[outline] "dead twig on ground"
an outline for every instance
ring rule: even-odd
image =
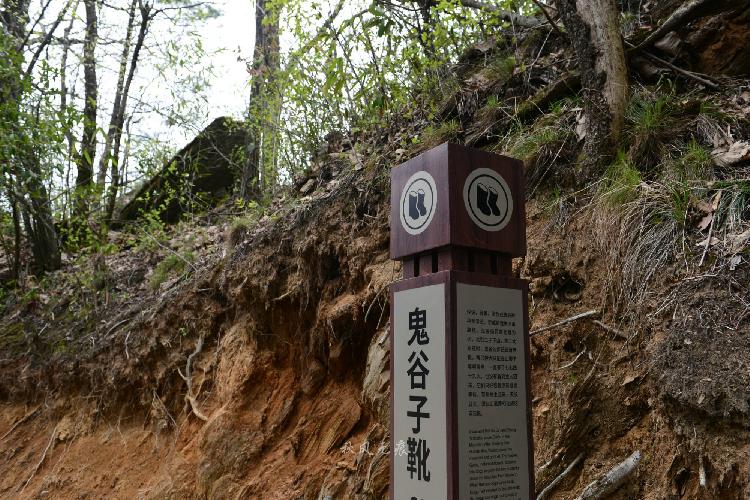
[[[187,388],[185,399],[189,404],[193,413],[199,418],[204,421],[208,421],[208,418],[199,410],[195,395],[193,393],[192,382],[191,367],[193,359],[196,356],[202,351],[204,339],[204,335],[201,335],[198,340],[194,352],[189,355],[186,364],[186,371],[184,376],[178,369],[178,372],[185,382],[186,382]]]
[[[598,320],[594,320],[593,323],[599,326],[606,331],[618,337],[622,338],[626,340],[629,338],[628,335],[621,331],[609,326]]]
[[[628,458],[616,465],[608,472],[603,476],[588,485],[575,500],[593,500],[605,498],[619,488],[636,468],[641,460],[641,451],[636,451],[628,457]]]
[[[38,471],[44,461],[49,450],[53,443],[56,436],[56,432],[59,425],[59,421],[55,426],[50,437],[50,439],[42,454],[42,456],[29,477],[25,482],[19,492],[19,494],[23,492],[26,487]]]
[[[656,63],[666,67],[677,73],[695,81],[713,90],[717,90],[721,87],[713,81],[711,81],[709,76],[683,69],[676,65],[644,50],[639,53],[641,53],[646,57]],[[632,49],[636,49],[633,45],[626,41],[624,43]]]
[[[42,405],[38,405],[35,409],[28,413],[20,419],[1,437],[0,436],[0,441],[4,440],[8,436],[19,426],[28,420],[33,416],[41,409]]]
[[[583,457],[583,452],[577,456],[565,470],[560,474],[546,487],[542,490],[536,498],[536,500],[543,500],[549,496],[549,495],[566,476],[582,461]]]
[[[534,330],[529,333],[529,337],[549,330],[572,322],[599,314],[599,310],[590,310],[568,318],[557,323]]]
[[[587,352],[585,349],[579,353],[572,361],[562,366],[556,369],[559,370],[565,369],[570,367],[577,362],[579,358]]]

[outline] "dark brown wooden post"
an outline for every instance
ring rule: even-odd
[[[508,498],[530,499],[534,496],[533,453],[528,336],[527,282],[511,275],[511,259],[526,254],[524,176],[521,161],[454,144],[443,144],[391,170],[391,258],[403,262],[403,279],[391,286],[391,473],[390,496],[392,500],[458,500]]]

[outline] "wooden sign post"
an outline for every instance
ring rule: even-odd
[[[403,262],[404,278],[391,286],[391,473],[390,494],[391,500],[458,500],[531,499],[534,492],[528,329],[527,282],[511,276],[511,259],[526,253],[523,167],[520,161],[453,144],[443,144],[391,170],[391,258]]]

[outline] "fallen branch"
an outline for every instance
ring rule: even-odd
[[[557,323],[534,330],[530,332],[529,337],[543,332],[572,322],[599,314],[599,310],[590,310],[568,318]]]
[[[559,475],[546,487],[542,490],[536,498],[536,500],[544,500],[571,471],[581,462],[584,454],[580,453],[563,472]]]
[[[699,8],[716,0],[691,0],[683,4],[672,13],[667,20],[654,30],[639,44],[632,49],[637,50],[643,49],[651,45],[678,26],[683,26],[693,20],[697,17],[696,12]]]
[[[585,349],[579,353],[572,361],[556,369],[556,370],[560,370],[565,369],[570,367],[577,362],[580,357],[587,352]]]
[[[717,90],[721,87],[716,83],[708,79],[708,76],[689,71],[679,67],[667,61],[644,50],[641,53],[646,57],[657,63],[662,65],[672,70],[705,86],[714,90]],[[632,48],[635,48],[629,42],[625,41],[625,44]]]
[[[503,9],[496,5],[475,0],[459,0],[460,4],[465,7],[494,13],[496,15],[502,19],[514,25],[524,28],[534,28],[544,23],[541,20],[535,17],[521,15],[512,11]]]
[[[588,485],[575,500],[594,500],[607,497],[621,486],[632,472],[636,469],[641,459],[641,451],[636,451],[622,462],[618,464],[603,476]]]
[[[599,326],[606,331],[618,337],[622,338],[626,340],[629,338],[625,333],[621,331],[609,326],[598,320],[594,320],[593,323]]]
[[[178,369],[178,372],[185,381],[187,386],[187,393],[186,391],[185,399],[189,404],[193,413],[200,419],[204,421],[208,421],[208,418],[199,410],[196,398],[193,393],[192,383],[191,368],[193,358],[199,354],[202,351],[204,339],[203,335],[201,335],[198,340],[194,352],[189,355],[186,364],[186,372],[184,376]]]
[[[0,436],[0,441],[4,440],[8,436],[20,425],[24,423],[38,412],[42,405],[38,405],[35,409],[28,413],[14,424],[1,438]]]
[[[540,10],[551,26],[553,30],[559,34],[563,34],[559,28],[542,3],[538,0],[532,0],[537,6]]]
[[[59,421],[55,426],[50,437],[50,439],[39,461],[36,465],[34,469],[29,477],[25,482],[23,486],[19,492],[19,494],[23,492],[26,487],[38,471],[44,461],[46,457],[47,453],[52,445],[56,436],[56,432],[59,424]]]

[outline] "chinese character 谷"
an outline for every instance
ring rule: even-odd
[[[411,365],[407,372],[411,380],[411,389],[426,389],[426,377],[429,373],[429,369],[422,363],[423,359],[425,362],[430,361],[421,349],[418,356],[416,352],[412,352],[408,359]]]

